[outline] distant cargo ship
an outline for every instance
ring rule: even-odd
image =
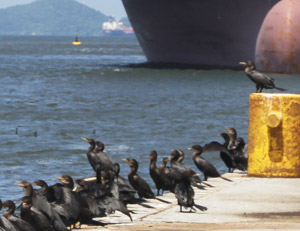
[[[263,21],[268,12],[279,0],[171,0],[122,0],[124,6],[137,38],[141,46],[148,61],[154,63],[163,63],[190,64],[211,67],[238,67],[241,60],[254,60],[256,40]]]
[[[108,21],[104,22],[102,25],[102,29],[105,37],[125,37],[123,36],[129,37],[134,36],[134,31],[132,27],[125,27],[123,23],[117,20],[113,17],[110,17]]]

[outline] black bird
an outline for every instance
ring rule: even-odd
[[[203,211],[207,210],[207,208],[199,205],[195,204],[194,199],[194,191],[192,187],[192,185],[193,185],[201,189],[202,189],[202,187],[198,187],[196,183],[196,181],[199,179],[201,183],[200,179],[196,173],[192,169],[177,160],[181,158],[185,155],[183,155],[177,150],[173,150],[175,151],[172,151],[170,156],[171,160],[171,166],[168,170],[168,175],[173,179],[175,183],[174,192],[175,196],[177,199],[178,204],[180,207],[180,212],[182,212],[182,206],[186,208],[191,208],[190,212],[196,209],[193,208],[195,207]]]
[[[192,185],[201,189],[204,187],[200,186],[197,185],[202,183],[202,182],[200,178],[196,172],[189,167],[180,161],[182,161],[182,152],[181,154],[179,150],[173,150],[170,155],[169,157],[171,165],[171,169],[176,170],[169,173],[171,176],[175,181],[176,182],[180,182],[184,178],[187,176],[191,177],[192,179],[191,178]]]
[[[37,190],[37,192],[42,193],[40,194],[46,197],[49,203],[48,197],[52,201],[51,205],[54,211],[58,213],[66,226],[72,226],[76,224],[79,220],[80,208],[81,210],[79,203],[74,197],[73,192],[62,184],[57,184],[56,183],[54,192],[51,192],[54,187],[49,187],[46,182],[42,180],[39,180],[34,182],[31,184],[36,185],[42,187],[41,189]],[[62,180],[62,177],[58,179]]]
[[[248,163],[248,159],[245,155],[244,151],[245,143],[244,139],[238,136],[237,141],[238,142],[237,147],[233,150],[230,151],[233,153],[233,156],[236,163],[236,168],[242,171],[247,171]]]
[[[237,136],[237,132],[235,128],[227,128],[226,130],[228,133],[230,137],[229,145],[229,149],[235,149],[236,147]]]
[[[55,184],[51,186],[47,186],[49,185],[43,180],[39,180],[32,182],[32,186],[33,185],[37,186],[42,187],[36,191],[40,192],[43,196],[45,196],[46,197],[48,202],[55,202],[59,197],[60,199],[62,191],[61,188],[62,184]]]
[[[11,223],[17,231],[38,231],[31,225],[26,221],[25,221],[18,217],[14,214],[16,207],[14,202],[10,200],[8,200],[3,203],[2,207],[7,209],[8,210],[4,211],[3,216],[11,222]]]
[[[105,147],[103,143],[99,141],[95,141],[92,139],[81,137],[82,139],[90,144],[90,146],[87,151],[87,155],[89,162],[94,170],[99,176],[97,179],[99,179],[101,184],[101,171],[105,171],[108,170],[112,171],[116,173],[117,171],[116,166],[115,168],[115,163],[112,158],[105,153],[103,152]]]
[[[119,194],[118,184],[114,180],[115,176],[114,172],[106,170],[107,171],[103,171],[101,177],[103,178],[101,185],[97,179],[88,181],[82,180],[76,180],[76,183],[81,187],[75,191],[83,198],[84,198],[94,216],[100,216],[102,217],[108,214],[114,213],[117,210],[126,215],[127,215],[132,222],[132,218],[128,210],[121,200]]]
[[[256,84],[256,92],[262,92],[262,90],[263,88],[268,89],[274,89],[274,88],[281,91],[285,91],[286,89],[276,87],[274,83],[274,79],[269,76],[265,74],[255,70],[255,64],[251,61],[247,61],[249,62],[240,62],[241,65],[246,66],[245,71],[245,73],[249,78],[251,80]]]
[[[79,187],[76,188],[76,192],[83,198],[88,206],[89,210],[90,210],[93,217],[102,217],[106,216],[106,211],[98,202],[94,193],[91,189],[91,187],[89,183],[83,179],[79,179],[75,180],[76,183]]]
[[[22,220],[24,220],[34,227],[36,230],[41,231],[55,231],[55,230],[51,224],[51,222],[47,216],[40,211],[34,208],[32,208],[32,201],[30,197],[26,196],[24,196],[17,202],[21,203],[21,211],[20,215]]]
[[[47,198],[39,191],[33,189],[32,184],[26,181],[23,181],[18,184],[18,186],[22,187],[25,195],[26,196],[30,197],[32,201],[32,207],[40,211],[46,215],[50,220],[52,225],[56,231],[66,231],[68,230],[66,226],[59,215],[54,209],[52,204],[48,202]]]
[[[115,180],[118,185],[120,201],[121,200],[125,206],[129,203],[129,204],[134,203],[138,203],[142,201],[138,200],[137,201],[136,194],[137,193],[136,191],[130,184],[128,180],[123,177],[119,175],[120,171],[120,167],[119,163],[115,163],[116,173],[116,178]]]
[[[202,211],[206,211],[207,209],[206,207],[202,206],[199,205],[194,202],[194,191],[191,185],[191,180],[192,175],[188,175],[192,173],[190,172],[188,172],[179,183],[176,184],[174,192],[177,199],[178,204],[180,207],[180,212],[182,212],[182,207],[186,208],[190,208],[190,212],[195,211],[194,207],[195,207]]]
[[[229,150],[233,150],[237,148],[236,142],[240,142],[238,141],[238,137],[237,132],[235,128],[230,128],[226,129],[226,130],[230,136]],[[246,155],[247,157],[248,149],[248,143],[247,145],[244,141],[243,149],[242,151],[245,157]]]
[[[160,195],[159,193],[162,188],[162,183],[159,177],[160,173],[160,172],[156,165],[157,159],[157,152],[154,150],[152,150],[149,155],[150,162],[149,171],[151,177],[154,182],[157,189],[157,196]]]
[[[96,221],[95,222],[92,218],[94,217],[92,212],[89,208],[89,206],[86,200],[77,192],[73,190],[74,188],[74,181],[72,177],[68,175],[65,175],[58,178],[63,184],[63,197],[57,202],[62,202],[62,204],[66,208],[67,205],[67,212],[68,217],[67,217],[70,221],[74,221],[76,222],[72,224],[79,224],[75,221],[77,221],[81,224],[94,225],[103,225],[103,223]],[[63,213],[61,214],[65,214],[67,213]]]
[[[10,221],[5,217],[4,216],[0,216],[0,230],[3,231],[8,231],[6,230],[13,231],[17,231],[16,229]],[[0,211],[2,208],[2,200],[0,200]]]
[[[159,194],[160,190],[162,190],[162,195],[164,191],[164,190],[168,190],[172,191],[174,187],[173,184],[173,183],[169,177],[168,177],[164,171],[164,168],[157,168],[156,164],[157,162],[157,153],[154,149],[153,151],[151,151],[149,155],[150,163],[149,169],[150,175],[154,182],[156,186],[157,190],[157,197]]]
[[[168,161],[169,163],[169,159],[168,157],[164,157],[162,163],[159,168],[160,174],[160,178],[163,183],[164,184],[166,188],[165,190],[168,190],[174,193],[175,181],[171,178],[169,174],[170,170],[170,167],[167,166]]]
[[[228,168],[228,172],[233,172],[233,171],[236,167],[236,163],[235,163],[233,155],[229,149],[228,151],[228,145],[230,141],[230,136],[226,133],[220,133],[222,134],[218,134],[224,139],[224,143],[222,144],[216,141],[213,141],[204,145],[202,149],[203,154],[204,153],[209,152],[215,152],[219,151],[220,153],[220,157]]]
[[[209,178],[207,177],[219,177],[226,180],[231,181],[229,179],[222,177],[215,167],[208,161],[201,157],[201,155],[203,151],[202,147],[199,145],[194,145],[190,148],[187,149],[196,151],[194,152],[192,157],[194,162],[196,166],[204,175],[204,179],[205,181]]]
[[[130,170],[128,174],[128,179],[131,185],[137,192],[140,199],[145,198],[155,198],[155,196],[151,189],[149,185],[142,177],[138,175],[137,170],[138,172],[138,163],[135,159],[129,158],[123,159],[123,161],[127,163],[130,167]]]

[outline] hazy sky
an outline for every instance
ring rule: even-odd
[[[111,15],[119,19],[126,16],[126,12],[125,11],[122,3],[121,0],[75,0],[77,1],[88,6],[97,10],[100,11],[106,15]],[[0,0],[0,8],[4,8],[17,5],[26,4],[36,1],[34,0]]]

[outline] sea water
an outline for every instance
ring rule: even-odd
[[[182,149],[185,153],[185,163],[198,172],[191,158],[192,152],[186,149],[195,144],[203,145],[212,141],[224,142],[218,135],[230,126],[236,128],[239,135],[247,141],[248,117],[248,95],[255,91],[255,86],[245,75],[243,71],[221,70],[204,70],[196,68],[159,68],[140,64],[147,61],[135,38],[118,38],[82,37],[82,46],[72,46],[72,37],[14,37],[8,36],[0,38],[0,199],[5,200],[10,199],[16,201],[23,196],[22,189],[15,185],[21,180],[32,181],[42,179],[51,184],[59,182],[55,177],[66,174],[71,175],[74,179],[93,176],[94,173],[86,157],[86,151],[89,145],[79,137],[87,137],[101,140],[105,145],[105,151],[117,162],[121,163],[121,175],[126,177],[129,169],[128,165],[120,160],[128,157],[135,158],[140,163],[139,174],[155,189],[149,174],[149,152],[155,149],[158,153],[158,165],[162,158],[168,156],[173,149]],[[288,89],[289,93],[300,93],[300,75],[273,75],[277,86]],[[202,156],[212,162],[221,173],[228,171],[217,153],[206,153]],[[276,90],[269,90],[266,92],[276,92]]]

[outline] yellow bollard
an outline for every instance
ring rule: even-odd
[[[248,175],[253,176],[282,177],[300,177],[300,94],[280,94],[258,93],[254,93],[250,95],[249,110],[248,153]]]

